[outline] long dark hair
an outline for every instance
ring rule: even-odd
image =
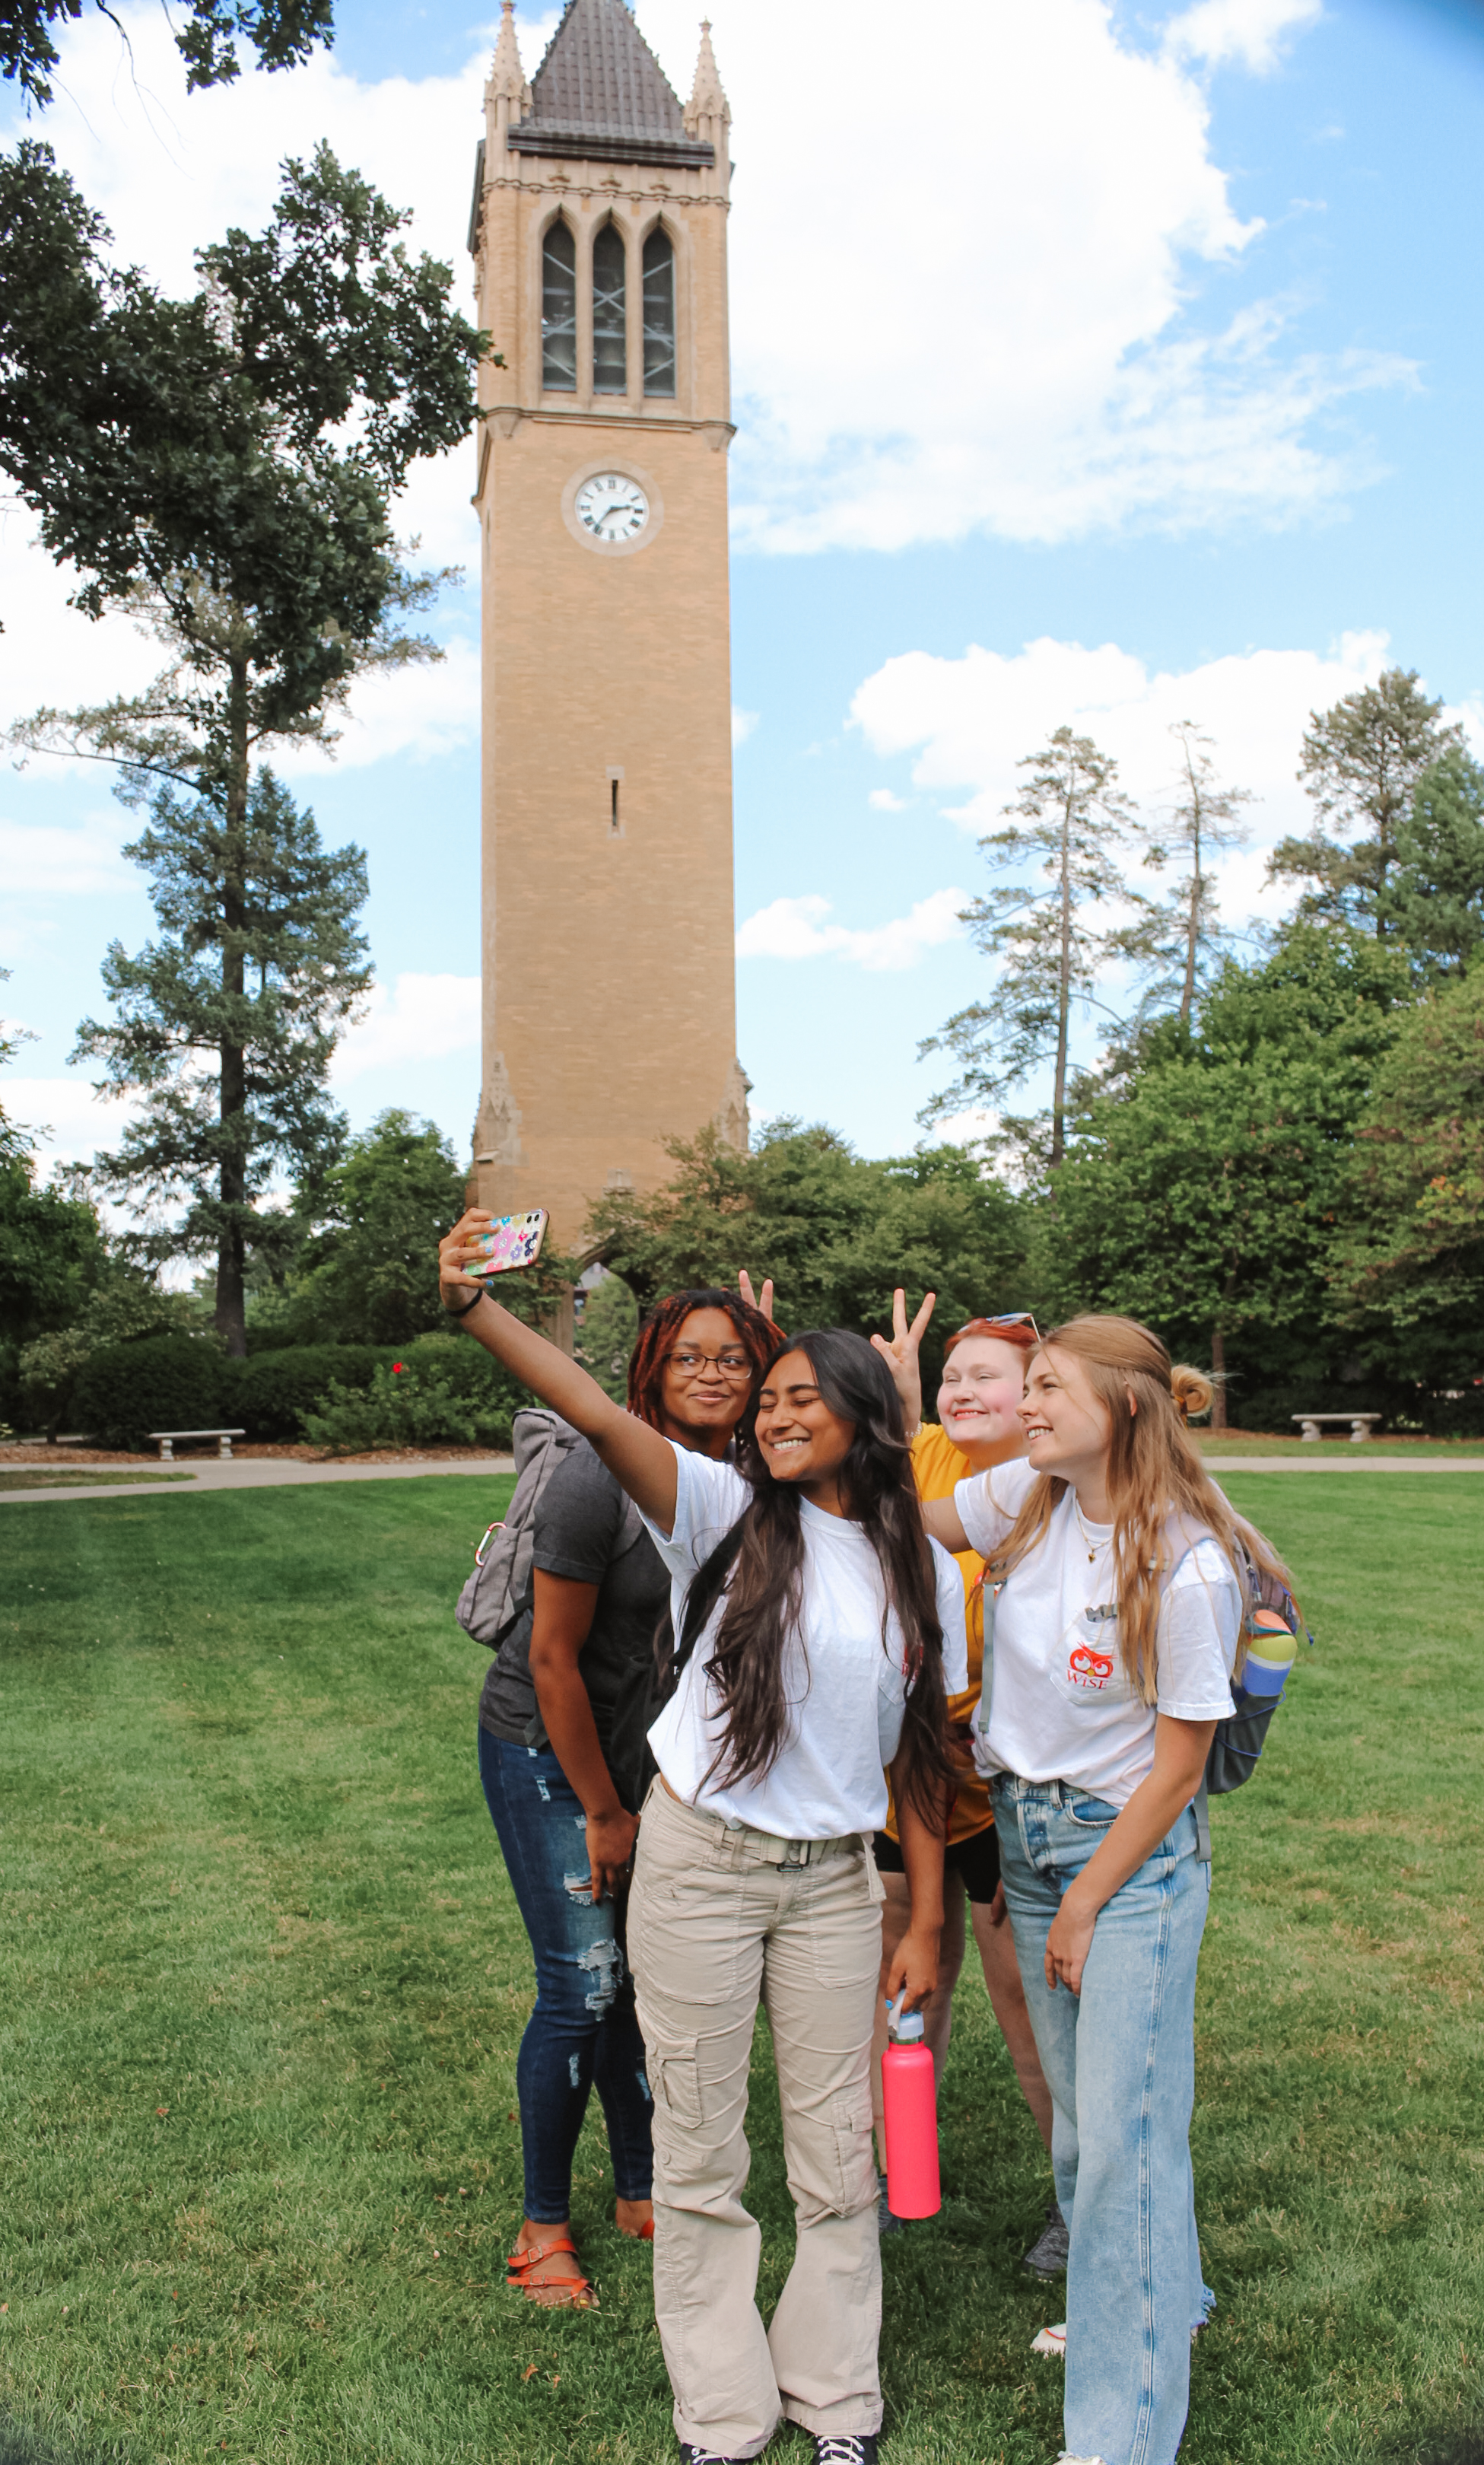
[[[954,1777],[946,1753],[946,1699],[932,1550],[924,1529],[897,1391],[883,1359],[859,1335],[841,1329],[808,1330],[790,1339],[786,1349],[806,1354],[824,1403],[855,1430],[840,1477],[842,1498],[875,1547],[884,1582],[883,1647],[888,1617],[894,1610],[901,1629],[908,1686],[902,1738],[906,1758],[904,1792],[926,1822],[941,1824]],[[676,1675],[684,1667],[720,1599],[726,1600],[709,1664],[726,1727],[708,1778],[731,1783],[764,1775],[786,1741],[789,1708],[783,1682],[786,1643],[800,1628],[805,1552],[798,1488],[772,1478],[754,1439],[758,1396],[768,1371],[760,1368],[737,1433],[737,1465],[752,1485],[753,1497],[741,1519],[702,1565],[690,1587],[673,1664]]]

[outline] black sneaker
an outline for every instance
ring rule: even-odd
[[[877,2465],[878,2454],[877,2434],[820,2435],[814,2436],[815,2465]]]
[[[734,2459],[708,2448],[681,2442],[680,2447],[681,2465],[748,2465],[748,2460]]]
[[[1064,2273],[1068,2264],[1070,2242],[1069,2229],[1057,2203],[1053,2202],[1048,2207],[1046,2226],[1036,2242],[1024,2254],[1022,2263],[1026,2270],[1039,2278],[1048,2279]]]

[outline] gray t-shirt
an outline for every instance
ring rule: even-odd
[[[669,1628],[670,1578],[657,1551],[617,1481],[585,1441],[571,1450],[545,1486],[535,1514],[533,1567],[557,1577],[599,1587],[593,1623],[577,1663],[591,1703],[600,1744],[623,1803],[635,1812],[653,1764],[647,1761],[646,1732],[659,1706],[655,1655],[656,1630]],[[533,1610],[528,1602],[487,1673],[479,1708],[480,1726],[512,1743],[540,1745],[547,1742],[528,1667]]]

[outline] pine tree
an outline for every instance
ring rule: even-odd
[[[1383,939],[1395,930],[1387,911],[1388,876],[1398,857],[1398,833],[1409,812],[1418,782],[1428,766],[1463,743],[1459,727],[1442,722],[1443,702],[1426,698],[1416,672],[1392,668],[1375,682],[1343,698],[1326,712],[1311,714],[1298,773],[1315,806],[1315,826],[1308,836],[1281,840],[1269,860],[1269,879],[1308,882],[1296,911],[1301,919],[1329,923],[1362,923]],[[1328,834],[1325,826],[1360,836]]]
[[[997,868],[1036,862],[1046,889],[1016,882],[974,900],[961,915],[985,955],[1001,961],[1001,973],[991,997],[958,1013],[919,1052],[951,1051],[963,1066],[959,1080],[930,1102],[920,1117],[926,1122],[978,1105],[994,1105],[1047,1060],[1053,1066],[1049,1164],[1059,1166],[1065,1145],[1071,1016],[1075,1002],[1091,1003],[1098,970],[1119,946],[1117,935],[1089,922],[1087,911],[1102,901],[1132,898],[1113,855],[1126,842],[1134,810],[1117,785],[1117,764],[1091,742],[1063,724],[1041,750],[1017,766],[1031,774],[1006,812],[1016,817],[1009,827],[979,841]]]
[[[1248,836],[1239,809],[1250,800],[1250,790],[1223,786],[1213,763],[1211,740],[1187,719],[1170,726],[1181,751],[1175,798],[1164,823],[1140,832],[1146,844],[1145,866],[1160,873],[1172,864],[1180,868],[1166,899],[1149,907],[1114,939],[1145,979],[1141,1011],[1143,1017],[1173,1010],[1183,1025],[1189,1023],[1199,990],[1231,938],[1221,929],[1211,860],[1219,851],[1245,844]]]
[[[345,1125],[329,1099],[325,1079],[338,1034],[371,978],[356,920],[366,895],[365,859],[357,847],[326,854],[311,812],[299,810],[270,772],[255,775],[241,821],[226,810],[226,798],[187,797],[166,784],[150,798],[150,826],[124,853],[147,871],[162,936],[133,958],[113,942],[101,971],[116,1012],[113,1021],[82,1021],[74,1059],[102,1060],[105,1088],[144,1099],[114,1157],[100,1160],[100,1177],[138,1202],[187,1206],[180,1224],[158,1225],[141,1245],[157,1255],[216,1254],[216,1324],[231,1354],[245,1352],[244,1275],[251,1255],[273,1256],[292,1234],[290,1217],[262,1204],[274,1178],[285,1171],[300,1188],[320,1183],[339,1154]]]

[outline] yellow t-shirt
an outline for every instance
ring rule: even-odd
[[[967,1722],[978,1700],[982,1679],[984,1630],[981,1593],[976,1589],[986,1562],[972,1549],[955,1555],[964,1584],[968,1688],[948,1698],[947,1711],[950,1724]],[[960,1480],[969,1477],[973,1468],[938,1425],[925,1424],[912,1443],[913,1470],[919,1497],[925,1501],[949,1498]],[[965,1746],[963,1750],[964,1777],[961,1779],[949,1823],[949,1844],[973,1836],[993,1822],[987,1784],[974,1771]],[[889,1804],[885,1829],[893,1840],[897,1837],[895,1805]]]

